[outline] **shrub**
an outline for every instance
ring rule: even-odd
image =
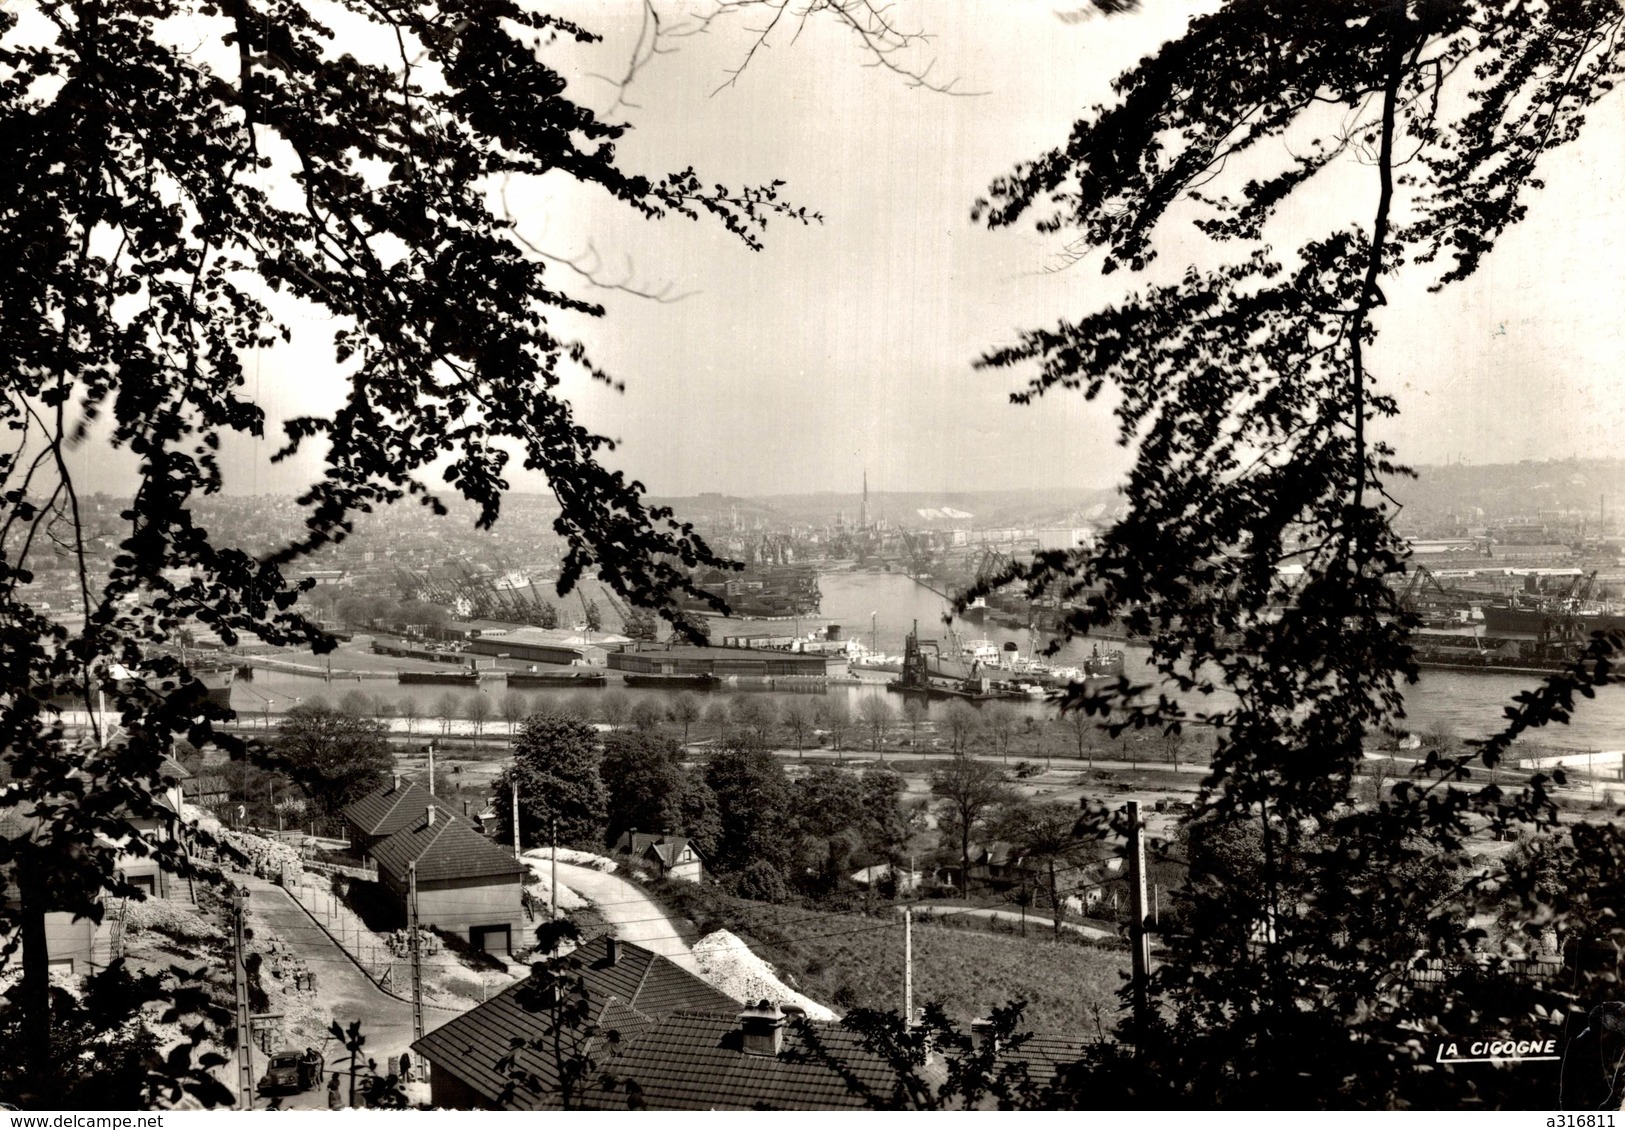
[[[779,869],[765,860],[754,860],[742,871],[735,874],[729,884],[734,897],[756,901],[775,903],[784,901],[789,895],[788,885]]]

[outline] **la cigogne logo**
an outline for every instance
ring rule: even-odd
[[[1483,1038],[1446,1038],[1439,1042],[1436,1058],[1436,1063],[1508,1063],[1553,1061],[1561,1059],[1557,1038],[1529,1039],[1517,1039],[1506,1037]]]

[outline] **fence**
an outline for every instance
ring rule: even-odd
[[[301,860],[302,870],[327,875],[342,875],[349,878],[376,882],[377,876],[376,862],[369,861],[363,866],[358,867],[313,860]]]
[[[1486,954],[1467,961],[1459,961],[1442,958],[1424,959],[1413,964],[1406,972],[1407,981],[1415,985],[1443,984],[1463,972],[1475,969],[1484,974],[1541,982],[1554,980],[1560,976],[1564,968],[1563,958],[1554,955],[1525,960],[1501,959]]]

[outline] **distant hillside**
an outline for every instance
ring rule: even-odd
[[[1590,459],[1474,465],[1464,464],[1418,466],[1416,479],[1393,478],[1389,490],[1402,505],[1402,524],[1433,523],[1447,516],[1482,511],[1484,522],[1566,514],[1594,524],[1606,508],[1610,528],[1623,525],[1612,515],[1625,516],[1625,459]],[[1056,489],[1051,490],[944,492],[871,492],[868,499],[868,517],[911,528],[925,524],[919,511],[949,508],[973,516],[962,521],[969,527],[1102,525],[1123,500],[1115,489]],[[839,515],[856,523],[864,502],[860,493],[825,493],[744,497],[718,494],[656,500],[672,507],[681,518],[703,525],[729,524],[736,518],[742,527],[782,528],[792,524],[827,525]]]
[[[1485,521],[1567,514],[1594,524],[1606,508],[1610,528],[1620,525],[1615,514],[1625,514],[1625,460],[1577,460],[1525,461],[1514,464],[1457,464],[1416,467],[1417,480],[1393,479],[1389,489],[1403,505],[1402,520],[1424,522],[1471,510],[1482,510]]]

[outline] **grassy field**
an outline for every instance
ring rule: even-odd
[[[917,921],[914,931],[914,989],[916,1006],[935,1000],[962,1022],[1016,998],[1028,1001],[1026,1015],[1033,1030],[1096,1034],[1096,1008],[1101,1025],[1109,1032],[1118,1017],[1117,992],[1130,965],[1126,952],[1040,937],[1035,929],[1027,938],[975,928]],[[878,917],[824,913],[729,898],[712,889],[684,883],[663,883],[653,888],[657,898],[692,923],[695,937],[723,928],[740,936],[793,987],[840,1010],[861,1007],[902,1010],[904,939],[901,915],[888,909]]]

